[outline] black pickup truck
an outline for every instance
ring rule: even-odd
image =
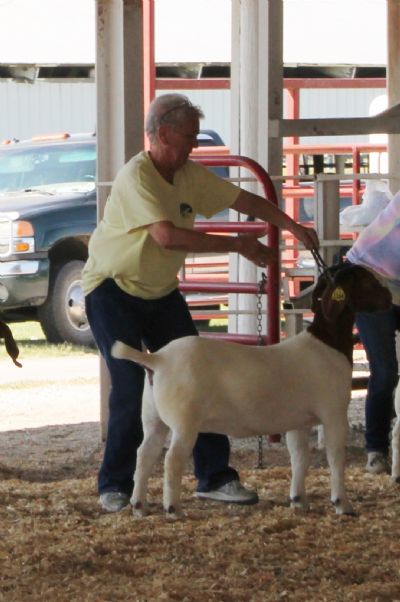
[[[55,136],[39,137],[23,141],[6,141],[0,145],[0,318],[7,322],[39,320],[48,341],[57,343],[66,341],[79,345],[93,345],[93,339],[84,309],[84,298],[80,284],[82,268],[87,258],[88,241],[97,221],[96,192],[96,137],[91,134],[63,134]],[[202,130],[199,136],[199,145],[204,146],[224,145],[221,139],[214,131]],[[222,170],[220,175],[226,175],[226,168],[216,168]]]

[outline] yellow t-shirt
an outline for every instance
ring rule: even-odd
[[[220,178],[204,167],[190,160],[175,175],[173,184],[168,183],[157,171],[147,152],[143,151],[128,162],[118,173],[106,204],[103,218],[94,231],[89,242],[89,257],[82,274],[83,293],[88,294],[106,278],[113,278],[121,289],[129,294],[146,299],[153,299],[165,296],[178,286],[177,275],[185,260],[186,252],[161,248],[150,235],[146,226],[161,221],[170,221],[177,227],[192,229],[197,213],[208,218],[233,204],[241,189]]]

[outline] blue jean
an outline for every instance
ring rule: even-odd
[[[98,477],[98,492],[119,491],[131,495],[133,488],[133,477],[136,465],[137,450],[143,439],[141,416],[141,403],[144,381],[144,370],[135,363],[123,361],[113,358],[110,353],[111,347],[117,339],[140,350],[143,342],[150,351],[156,351],[174,339],[198,333],[192,319],[186,302],[178,290],[161,299],[145,300],[130,295],[121,290],[113,279],[107,279],[86,297],[86,311],[93,334],[99,349],[106,362],[111,377],[111,387],[109,399],[109,420],[104,455]],[[226,435],[200,433],[193,451],[195,474],[198,480],[198,491],[205,491],[217,488],[231,481],[239,478],[237,472],[229,466],[230,444]]]
[[[400,328],[400,306],[394,304],[390,310],[370,313],[356,313],[356,325],[369,362],[370,374],[365,408],[366,430],[365,438],[367,451],[377,451],[387,454],[389,449],[389,437],[393,412],[393,397],[398,378],[398,363],[396,355],[395,334]]]

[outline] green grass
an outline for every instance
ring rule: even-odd
[[[32,322],[13,323],[9,325],[20,350],[20,358],[37,356],[44,357],[66,356],[88,354],[97,354],[96,350],[87,347],[77,346],[67,343],[57,344],[49,343],[46,339],[39,323],[32,320]],[[0,360],[8,357],[4,346],[4,342],[0,341]]]
[[[228,331],[228,317],[223,317],[221,318],[212,318],[209,320],[203,320],[195,321],[196,326],[199,332],[204,332],[209,333],[216,332],[214,333],[224,332]],[[220,308],[223,309],[223,307]]]

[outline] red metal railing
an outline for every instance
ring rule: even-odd
[[[182,279],[180,285],[181,292],[236,293],[255,294],[262,293],[267,295],[266,311],[267,315],[267,327],[266,336],[258,337],[258,335],[236,334],[219,334],[221,338],[252,345],[261,344],[268,345],[279,342],[280,338],[279,293],[279,284],[280,276],[278,263],[267,267],[267,279],[265,284],[261,286],[257,283],[249,283],[200,281],[192,279]],[[274,186],[267,172],[255,161],[247,157],[230,155],[222,156],[202,156],[197,153],[195,160],[209,167],[243,167],[251,171],[263,187],[264,197],[278,206],[278,200]],[[205,232],[229,233],[234,232],[240,233],[252,231],[265,231],[265,224],[261,222],[196,222],[196,229]],[[278,250],[279,242],[278,229],[268,223],[268,245]]]
[[[362,153],[384,153],[388,147],[381,143],[362,143],[360,144],[322,144],[318,145],[292,144],[284,144],[283,154],[298,159],[299,155],[346,155],[352,158],[352,173],[360,173],[361,159]],[[206,165],[215,167],[226,166],[247,167],[263,186],[265,196],[277,204],[275,190],[270,177],[260,165],[246,157],[229,155],[229,149],[225,146],[207,148],[207,155],[202,155],[205,151],[204,147],[193,150],[193,158]],[[191,265],[192,276],[182,281],[182,289],[186,292],[207,293],[257,293],[257,283],[228,283],[228,264],[226,259],[224,263],[226,268],[224,273],[213,273],[206,281],[206,274],[193,273],[200,267],[204,269],[205,265],[204,261]],[[279,306],[279,275],[277,267],[272,267],[269,273],[268,284],[265,291],[267,295],[268,332],[266,343],[279,341],[279,317],[276,313]],[[282,195],[286,202],[285,211],[298,222],[299,214],[298,199],[314,197],[315,192],[312,183],[302,182],[292,176],[296,174],[288,174],[282,189]],[[261,231],[266,227],[260,222],[199,222],[195,227],[202,231],[223,233]],[[363,190],[361,173],[359,178],[350,183],[341,183],[339,195],[352,198],[352,204],[359,204]],[[282,258],[287,264],[295,263],[298,252],[294,250],[286,252]],[[269,233],[269,245],[278,245],[277,230],[270,226]],[[256,336],[244,335],[244,341],[254,345]],[[196,319],[205,319],[206,314],[195,313],[202,317]],[[226,338],[235,336],[236,341],[240,335],[226,335]]]
[[[382,143],[335,144],[321,144],[317,145],[297,144],[291,144],[285,143],[283,149],[283,154],[287,157],[297,157],[300,155],[331,155],[335,156],[342,155],[347,155],[351,156],[352,162],[352,173],[360,173],[361,163],[361,154],[366,153],[384,153],[387,149],[387,145]],[[341,193],[346,196],[350,193],[352,197],[352,203],[357,205],[360,201],[361,187],[361,182],[362,176],[358,179],[354,179],[351,185],[341,186]],[[312,196],[313,192],[302,194],[303,187],[299,187],[292,183],[292,185],[286,187],[283,193],[285,197],[302,196]],[[291,173],[288,177],[292,176],[297,174]],[[297,171],[299,166],[297,161]]]
[[[312,186],[301,185],[295,177],[299,175],[299,166],[298,157],[301,155],[331,155],[333,156],[344,155],[350,156],[352,160],[352,173],[360,173],[361,163],[361,155],[364,154],[376,153],[380,154],[387,151],[387,145],[383,143],[332,144],[295,144],[285,143],[283,147],[283,154],[286,158],[287,163],[287,167],[294,166],[293,162],[287,159],[296,157],[296,169],[291,171],[285,175],[287,182],[283,186],[282,194],[284,198],[305,198],[314,196],[314,190]],[[342,184],[340,187],[341,196],[352,196],[352,204],[359,204],[362,191],[361,181],[362,174],[359,179],[354,179],[351,184]],[[207,157],[216,156],[229,156],[229,148],[225,146],[207,148]],[[198,148],[193,150],[193,154],[194,158],[200,157],[204,152],[204,148]],[[291,216],[296,219],[296,215]]]
[[[341,155],[350,156],[352,161],[352,173],[360,173],[361,165],[361,155],[373,153],[381,154],[387,151],[387,145],[383,143],[334,144],[322,144],[318,145],[294,144],[286,143],[283,148],[283,154],[286,158],[286,163],[289,170],[295,167],[297,171],[286,174],[282,189],[282,195],[286,202],[286,212],[297,221],[299,216],[297,199],[314,197],[315,192],[313,186],[296,178],[299,174],[299,155],[331,155],[335,157]],[[352,197],[352,204],[359,204],[363,192],[362,173],[359,178],[354,178],[352,183],[340,183],[340,197]],[[229,147],[224,146],[207,148],[207,157],[229,157]],[[192,150],[194,158],[201,157],[205,147]],[[343,179],[347,178],[344,173]]]

